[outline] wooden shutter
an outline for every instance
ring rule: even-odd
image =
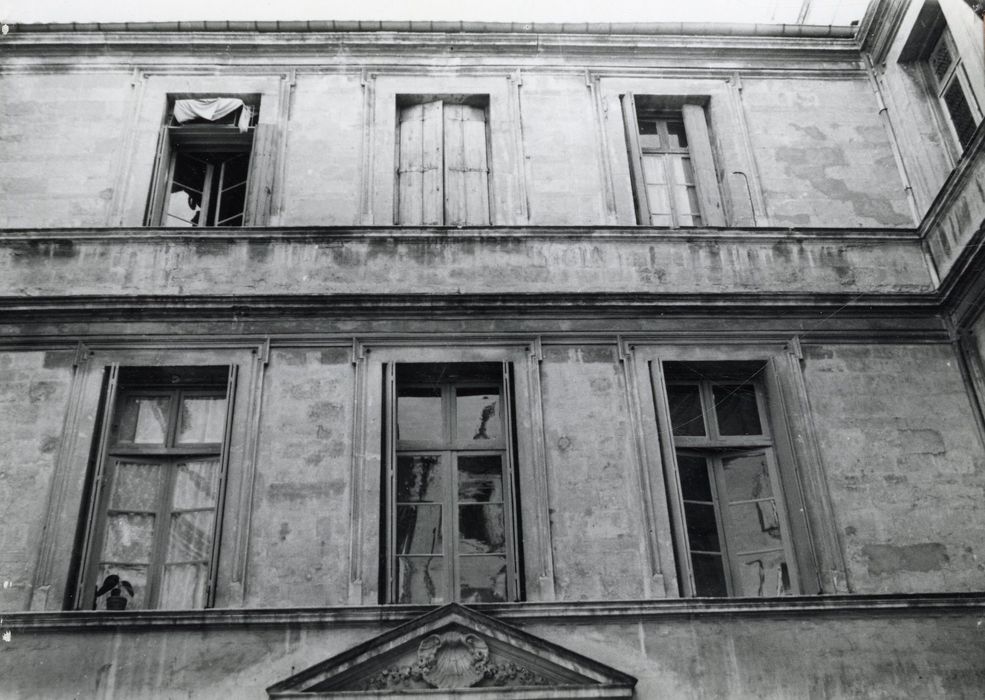
[[[233,410],[235,401],[238,372],[238,365],[229,365],[228,370],[226,392],[226,409],[225,424],[220,459],[219,489],[213,526],[213,534],[204,606],[208,608],[214,606],[220,544],[225,506],[225,495],[233,427]]]
[[[650,225],[651,221],[649,206],[646,193],[645,179],[642,164],[642,153],[639,138],[639,129],[634,94],[627,93],[621,97],[623,117],[628,149],[628,154],[633,184],[634,196],[638,225]]]
[[[99,555],[92,551],[94,544],[99,541],[99,529],[102,525],[102,519],[100,515],[112,420],[115,408],[118,383],[119,367],[116,363],[106,366],[101,395],[101,407],[98,433],[93,433],[98,442],[90,469],[92,479],[87,516],[89,520],[80,556],[82,574],[78,579],[73,606],[77,609],[90,609],[96,585],[96,562],[93,558]]]
[[[152,177],[145,220],[145,226],[162,226],[164,222],[164,207],[167,200],[173,158],[170,134],[167,126],[163,126],[158,137],[156,160]]]
[[[686,104],[681,108],[700,205],[700,211],[704,224],[710,226],[725,226],[725,220],[722,208],[715,165],[704,108],[694,104]]]
[[[446,225],[489,225],[488,174],[485,109],[459,104],[445,104],[444,109],[444,204]]]
[[[247,184],[243,226],[267,226],[272,198],[275,164],[275,149],[277,133],[276,125],[268,123],[259,123],[255,128]]]
[[[402,108],[399,115],[398,190],[398,223],[408,225],[440,225],[444,223],[442,101],[436,101]]]

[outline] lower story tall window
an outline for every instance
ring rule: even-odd
[[[509,385],[507,368],[501,363],[414,364],[391,366],[393,407],[390,426],[391,464],[388,470],[388,600],[397,603],[490,602],[516,600],[519,596]]]
[[[227,442],[231,381],[228,367],[198,367],[119,368],[106,393],[110,408],[100,447],[91,510],[89,549],[80,603],[82,607],[101,609],[144,608],[173,609],[205,607],[209,598],[224,480],[223,457]]]
[[[665,368],[666,386],[678,482],[672,509],[676,513],[679,568],[685,594],[697,596],[770,597],[797,593],[797,580],[783,493],[767,413],[766,396],[757,370],[746,363],[726,364],[698,363],[666,363]]]

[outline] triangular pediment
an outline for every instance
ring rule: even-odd
[[[464,696],[475,698],[520,697],[533,700],[540,698],[631,698],[636,678],[453,602],[292,676],[266,689],[270,698],[293,697],[332,699],[378,697],[393,693],[402,698],[424,698]]]

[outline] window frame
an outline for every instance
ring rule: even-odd
[[[97,442],[93,445],[95,457],[90,480],[91,488],[85,513],[85,527],[80,562],[80,572],[73,598],[75,610],[96,609],[97,601],[89,595],[99,586],[98,575],[110,511],[110,502],[120,462],[161,465],[165,468],[158,494],[155,515],[158,519],[150,550],[144,605],[139,610],[159,609],[170,517],[175,511],[173,504],[176,469],[166,469],[169,463],[178,464],[184,457],[214,457],[217,461],[216,494],[202,608],[214,605],[220,543],[222,532],[238,370],[238,365],[154,366],[112,364],[105,368],[104,386],[101,395],[102,408]],[[170,396],[167,430],[162,445],[118,440],[117,432],[126,398],[142,396]],[[226,405],[222,428],[222,440],[217,443],[176,443],[181,398],[189,396],[223,397]],[[225,370],[225,382],[181,379],[168,386],[160,377],[164,374],[193,375],[204,370],[216,375]],[[134,379],[120,381],[121,373],[137,375]],[[140,374],[156,378],[141,382]]]
[[[386,388],[384,433],[385,451],[383,466],[381,529],[384,541],[381,551],[381,599],[386,604],[435,604],[461,601],[458,559],[462,556],[459,551],[459,509],[463,503],[458,496],[458,461],[461,456],[501,455],[503,489],[504,549],[507,570],[505,603],[523,599],[519,504],[519,478],[516,467],[516,440],[512,385],[512,362],[498,362],[388,362],[384,368]],[[404,556],[397,552],[397,511],[399,507],[396,492],[398,458],[439,454],[446,467],[442,502],[442,546],[440,556],[447,561],[443,578],[448,589],[448,598],[435,601],[399,601],[398,557]],[[491,445],[476,446],[457,440],[455,389],[492,387],[494,383],[499,391],[502,418],[500,439]],[[405,389],[440,386],[442,440],[401,440],[397,434],[398,391]],[[499,378],[449,378],[438,382],[416,381],[398,382],[398,370],[416,365],[425,372],[436,367],[457,367],[456,373],[480,372],[479,365],[500,365]]]
[[[741,372],[740,380],[754,374],[761,381],[784,501],[801,595],[848,593],[845,561],[814,424],[801,363],[802,356],[798,339],[776,339],[770,336],[743,342],[722,341],[714,344],[691,344],[642,338],[632,345],[631,361],[639,367],[635,391],[640,398],[644,417],[643,430],[647,447],[647,468],[653,489],[650,496],[657,519],[658,538],[666,595],[673,598],[690,595],[679,575],[680,548],[674,534],[681,521],[670,510],[680,491],[672,434],[670,409],[665,386],[665,365],[673,362]],[[669,380],[679,378],[671,369]]]
[[[736,597],[735,590],[739,576],[737,557],[743,555],[731,552],[734,527],[731,523],[730,510],[722,500],[725,490],[723,460],[737,456],[763,454],[771,485],[771,497],[777,512],[781,543],[788,572],[789,595],[800,594],[800,579],[797,561],[794,554],[785,494],[779,470],[763,381],[756,377],[741,380],[729,377],[727,368],[722,378],[709,378],[698,380],[667,378],[664,383],[664,391],[674,386],[693,386],[698,388],[705,436],[691,436],[671,434],[666,437],[671,444],[671,470],[675,476],[671,508],[679,578],[685,597],[698,596],[690,554],[694,552],[690,544],[688,523],[685,514],[688,499],[684,496],[678,457],[684,455],[704,459],[707,465],[721,556],[723,560],[723,574],[727,597]],[[745,435],[722,435],[720,429],[714,389],[718,387],[735,387],[751,386],[755,394],[760,433]]]
[[[930,43],[924,60],[925,72],[941,113],[951,137],[951,141],[959,154],[963,154],[969,145],[977,127],[983,121],[983,111],[977,100],[966,71],[963,59],[951,32],[945,21]],[[946,98],[947,93],[956,85],[968,110],[974,126],[967,135],[959,132]],[[942,76],[938,76],[934,66],[934,59],[942,45],[951,59]]]
[[[258,163],[258,150],[269,147],[271,136],[260,122],[261,98],[260,94],[224,94],[214,93],[198,94],[172,93],[167,96],[165,114],[159,131],[154,170],[148,200],[145,225],[167,228],[237,228],[253,225],[258,212],[251,205],[258,191],[258,180],[263,176],[264,164]],[[206,175],[207,184],[201,207],[206,223],[198,223],[187,226],[169,226],[167,206],[179,154],[198,154],[227,155],[226,162],[240,153],[249,153],[244,184],[243,212],[224,220],[242,217],[238,225],[215,223],[218,212],[218,202],[214,207],[207,192],[213,189],[211,172]],[[241,132],[236,124],[241,108],[212,123],[197,119],[180,125],[174,118],[174,105],[178,99],[228,97],[240,99],[251,110],[250,125],[245,133]]]
[[[673,190],[668,195],[671,211],[671,228],[686,228],[722,227],[726,225],[716,164],[706,115],[707,97],[640,94],[625,92],[620,97],[630,170],[633,197],[638,225],[654,225],[647,194],[645,169],[642,160],[650,149],[641,142],[640,121],[646,119],[682,121],[688,145],[686,149],[674,149],[674,153],[679,155],[686,151],[691,163],[693,185],[696,191],[698,206],[693,216],[700,217],[702,223],[686,225],[681,223]],[[667,166],[668,188],[673,187]],[[668,154],[672,151],[660,151]]]

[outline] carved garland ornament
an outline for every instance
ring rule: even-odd
[[[486,679],[486,686],[541,686],[550,684],[549,680],[510,661],[490,662],[488,645],[478,635],[453,631],[429,636],[423,639],[418,647],[417,660],[414,664],[406,666],[394,666],[384,669],[364,680],[359,686],[359,690],[387,690],[413,687],[414,683],[425,683],[433,688],[446,689],[471,687]]]

